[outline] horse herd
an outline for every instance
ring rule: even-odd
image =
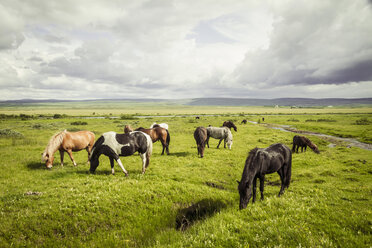
[[[134,130],[128,125],[125,126],[124,133],[117,133],[112,131],[104,133],[95,142],[95,137],[94,133],[87,131],[69,132],[65,130],[54,135],[50,139],[47,146],[42,154],[42,159],[48,169],[52,168],[54,157],[54,153],[58,150],[60,154],[61,162],[61,166],[63,166],[64,152],[67,152],[74,165],[77,165],[71,152],[86,149],[88,153],[88,164],[90,161],[90,172],[94,173],[99,164],[99,157],[103,154],[109,157],[112,173],[114,175],[114,160],[116,161],[126,176],[129,176],[120,159],[120,156],[129,156],[138,152],[142,160],[142,173],[144,174],[150,162],[153,147],[153,143],[159,140],[163,146],[162,155],[166,152],[169,155],[170,134],[166,123],[157,124],[155,123],[149,128],[140,127]],[[240,209],[246,208],[251,196],[254,203],[256,196],[256,183],[259,178],[260,184],[261,201],[263,197],[265,175],[277,172],[281,180],[281,188],[278,196],[283,195],[285,188],[289,187],[291,178],[292,156],[292,152],[297,152],[301,146],[301,153],[309,146],[315,153],[319,153],[318,147],[306,137],[297,135],[293,137],[293,146],[290,150],[286,145],[279,143],[274,144],[266,148],[255,148],[250,151],[246,160],[241,180],[238,183],[238,189],[240,196]],[[225,121],[221,127],[197,127],[194,132],[194,136],[197,146],[198,155],[203,159],[205,146],[209,146],[209,137],[219,139],[218,149],[223,139],[225,148],[231,149],[233,137],[232,138],[231,127],[237,132],[237,128],[232,121]]]

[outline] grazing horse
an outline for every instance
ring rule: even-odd
[[[218,149],[221,143],[223,139],[224,141],[224,148],[226,148],[226,142],[228,147],[230,150],[233,142],[232,139],[232,134],[229,128],[227,127],[212,127],[210,126],[206,128],[207,130],[207,139],[206,143],[209,149],[209,138],[211,137],[217,139],[219,139],[219,143],[218,143],[217,147]]]
[[[231,121],[225,121],[223,124],[224,127],[227,127],[231,130],[232,127],[236,133],[237,132],[237,128],[233,122]]]
[[[301,147],[301,151],[302,153],[305,148],[305,153],[308,145],[314,152],[318,154],[320,153],[317,146],[306,137],[304,136],[299,136],[297,135],[293,137],[293,143],[292,152],[295,152],[295,150],[298,154],[298,150],[300,146]]]
[[[89,157],[94,143],[95,137],[94,133],[87,131],[69,132],[65,130],[56,134],[51,137],[45,150],[42,154],[42,161],[46,163],[46,167],[50,169],[53,165],[54,157],[54,153],[59,150],[61,161],[61,166],[63,166],[64,152],[66,151],[69,155],[75,167],[77,165],[72,155],[72,151],[79,151],[83,149],[86,149],[88,153],[88,160],[89,162]]]
[[[161,127],[157,127],[148,129],[142,128],[144,127],[140,127],[135,130],[135,131],[139,131],[143,132],[147,134],[151,137],[153,143],[154,143],[159,140],[161,141],[163,148],[161,155],[163,155],[164,153],[165,148],[168,156],[169,154],[169,150],[170,136],[168,130]]]
[[[94,173],[99,164],[99,158],[101,154],[103,154],[109,157],[112,171],[112,174],[114,174],[114,159],[115,159],[123,171],[126,176],[128,176],[128,173],[125,169],[121,161],[119,156],[129,156],[133,154],[138,151],[142,160],[142,174],[144,174],[149,164],[152,151],[152,141],[149,135],[142,132],[138,132],[136,131],[124,134],[118,134],[111,131],[103,134],[94,144],[90,158],[90,172]]]
[[[164,128],[168,130],[168,124],[164,123],[156,124],[158,123],[154,123],[149,127],[151,128],[160,127]]]
[[[245,119],[243,120],[242,120],[241,124],[247,124],[247,120]]]
[[[196,142],[197,145],[198,155],[200,154],[201,158],[203,158],[204,154],[205,145],[207,140],[207,129],[204,127],[197,127],[195,131],[194,132],[194,138]]]
[[[281,188],[278,196],[280,196],[284,193],[284,189],[289,187],[291,178],[292,154],[290,149],[283,144],[278,143],[272,145],[267,148],[255,148],[251,150],[245,162],[245,165],[240,183],[238,180],[238,189],[240,196],[240,200],[239,209],[245,209],[253,193],[252,203],[255,203],[256,193],[256,187],[257,177],[260,181],[261,200],[265,199],[263,194],[265,174],[270,174],[276,172],[279,174],[281,181]]]

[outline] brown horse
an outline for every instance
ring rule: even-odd
[[[231,131],[231,128],[233,128],[235,132],[236,131],[237,133],[237,128],[233,122],[231,121],[225,121],[223,124],[223,126],[228,127]]]
[[[133,131],[133,130],[130,125],[125,125],[124,129],[124,133],[129,133]]]
[[[170,137],[169,132],[167,129],[160,127],[158,127],[146,129],[142,127],[140,127],[135,130],[135,131],[139,131],[143,132],[147,134],[151,137],[153,143],[154,143],[159,140],[161,141],[163,148],[161,155],[163,155],[164,153],[165,148],[168,156],[169,154],[169,149]]]
[[[46,148],[42,155],[42,159],[46,164],[46,168],[52,168],[54,159],[54,154],[58,149],[60,153],[61,162],[61,166],[63,166],[64,151],[66,151],[69,155],[75,167],[77,165],[72,155],[72,151],[79,151],[83,149],[86,149],[88,153],[88,161],[89,163],[89,158],[93,145],[95,141],[95,136],[93,132],[87,131],[69,132],[66,130],[58,133],[52,136]]]
[[[198,155],[200,154],[200,155],[202,159],[204,155],[204,151],[208,135],[207,134],[207,129],[203,127],[197,127],[195,131],[194,132],[194,138],[195,140],[197,145]]]
[[[300,146],[301,147],[301,151],[302,153],[305,148],[305,153],[306,151],[307,146],[309,146],[314,152],[318,154],[320,153],[317,146],[306,137],[304,136],[299,136],[297,135],[293,137],[293,143],[292,152],[295,152],[295,150],[298,154],[298,150]]]

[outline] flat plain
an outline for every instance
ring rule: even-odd
[[[350,138],[367,143],[372,143],[372,108],[335,108],[301,109],[258,107],[217,107],[173,106],[161,105],[157,107],[145,105],[137,106],[84,106],[70,103],[51,107],[39,106],[4,107],[0,109],[0,158],[0,247],[15,246],[126,247],[371,247],[372,199],[372,151],[350,146],[347,142],[334,142],[311,134],[307,136],[320,148],[320,154],[316,154],[309,149],[302,153],[293,153],[292,183],[281,198],[277,197],[280,181],[278,174],[266,175],[265,200],[249,203],[247,209],[239,210],[239,197],[236,180],[240,180],[245,160],[249,151],[256,147],[266,147],[274,143],[283,143],[291,148],[294,133],[268,127],[279,125],[288,125],[297,129]],[[109,131],[123,132],[124,125],[129,124],[133,127],[148,127],[154,122],[168,122],[171,137],[170,154],[161,156],[161,143],[155,143],[150,165],[145,174],[141,175],[141,161],[138,155],[121,158],[130,175],[126,178],[116,163],[116,174],[112,176],[108,157],[100,156],[100,164],[95,174],[88,174],[87,151],[74,152],[78,166],[74,167],[66,154],[64,167],[60,166],[58,152],[52,169],[48,170],[41,162],[41,155],[52,135],[65,129],[70,131],[85,130],[94,131],[97,140],[102,133]],[[198,158],[193,133],[197,126],[221,126],[224,120],[231,120],[239,127],[237,132],[233,132],[233,149],[216,148],[218,140],[210,140],[211,148],[206,148],[204,159]],[[243,119],[252,121],[241,125]]]

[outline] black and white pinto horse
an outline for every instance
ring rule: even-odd
[[[115,132],[111,131],[103,134],[95,143],[92,149],[90,160],[90,172],[94,173],[99,164],[99,158],[101,154],[103,154],[109,157],[112,171],[112,174],[114,174],[114,161],[115,159],[127,177],[128,173],[125,169],[119,157],[120,156],[129,156],[133,154],[138,151],[142,160],[142,173],[144,174],[149,164],[152,151],[152,141],[150,136],[142,132],[138,131],[134,131],[129,133],[119,134]]]
[[[210,126],[206,128],[207,130],[207,138],[206,143],[209,149],[209,138],[211,137],[217,139],[219,139],[219,143],[218,143],[217,147],[218,149],[221,143],[223,139],[224,141],[224,148],[226,148],[226,143],[228,147],[230,150],[233,143],[233,139],[232,134],[229,128],[227,127],[214,127]]]

